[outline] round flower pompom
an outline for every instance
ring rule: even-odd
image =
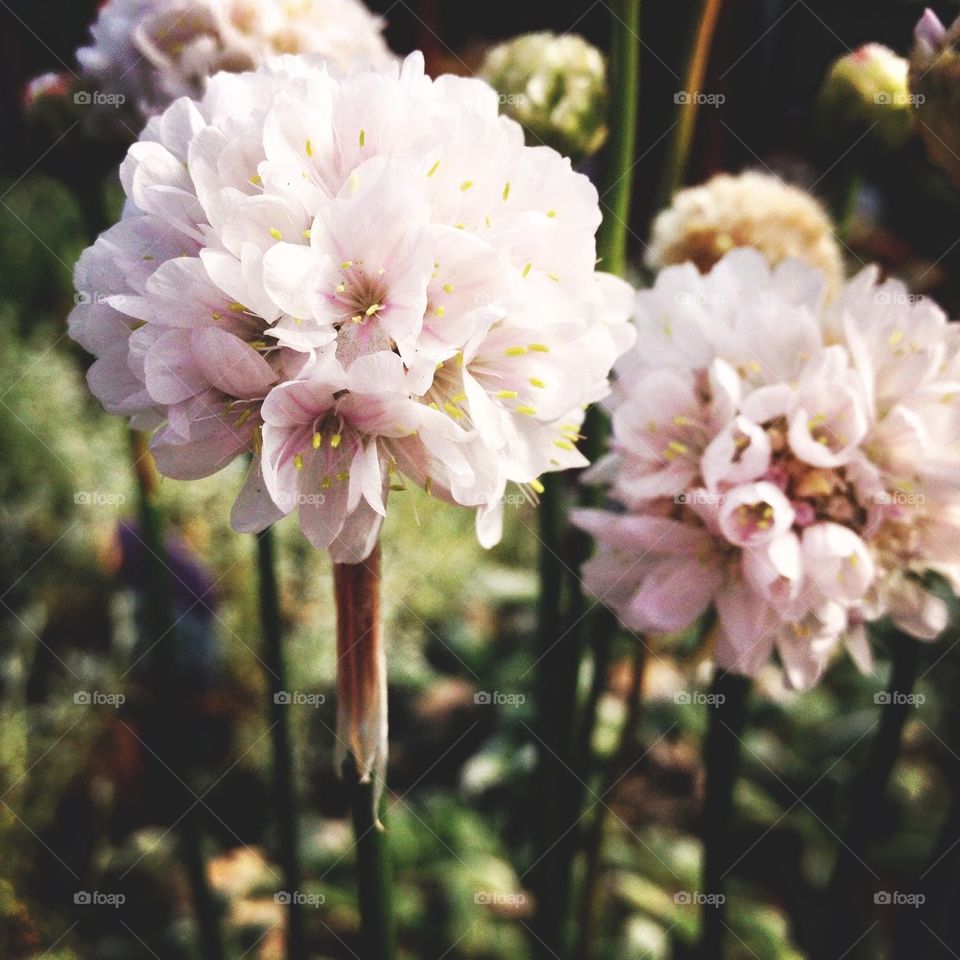
[[[76,53],[82,74],[77,84],[103,125],[116,127],[121,119],[133,123],[138,131],[146,119],[164,109],[179,96],[199,97],[203,92],[208,78],[220,71],[238,72],[256,69],[273,55],[306,53],[320,55],[335,69],[344,73],[359,67],[383,67],[393,59],[381,35],[383,23],[358,0],[138,0],[106,0],[91,30],[92,44]]]
[[[793,256],[824,272],[831,292],[840,288],[844,275],[843,260],[832,221],[821,205],[808,193],[769,174],[748,171],[738,174],[718,174],[703,184],[680,191],[669,207],[656,217],[646,263],[654,269],[690,261],[702,272],[707,272],[727,253],[736,247],[754,247],[773,265]]]
[[[488,546],[499,538],[507,483],[539,488],[541,474],[587,463],[576,447],[585,406],[607,395],[611,364],[633,341],[630,286],[596,270],[595,232],[601,219],[596,189],[553,149],[525,147],[521,127],[498,113],[497,94],[480,80],[425,76],[422,56],[414,53],[401,67],[338,78],[312,58],[280,58],[253,74],[218,74],[199,103],[183,98],[149,122],[120,169],[127,200],[122,219],[81,256],[75,278],[80,297],[70,320],[70,334],[96,357],[88,382],[106,409],[153,431],[152,448],[162,474],[183,480],[211,475],[245,453],[254,454],[252,470],[233,511],[236,529],[256,531],[296,509],[308,540],[340,562],[359,562],[376,542],[390,492],[417,485],[443,499],[477,509],[479,538]]]
[[[924,574],[933,570],[960,590],[960,332],[933,303],[911,296],[900,282],[879,282],[875,268],[864,270],[828,303],[823,276],[793,259],[773,268],[754,250],[733,250],[705,277],[688,264],[665,269],[636,302],[637,346],[617,363],[611,454],[594,468],[592,480],[608,485],[612,508],[579,512],[575,521],[598,540],[598,552],[583,569],[587,585],[630,629],[664,635],[685,629],[712,607],[717,615],[715,658],[722,669],[753,675],[776,651],[790,684],[803,689],[816,681],[834,649],[843,642],[864,670],[871,660],[864,624],[888,615],[899,628],[923,640],[934,640],[947,625],[947,606],[924,588]]]
[[[944,170],[956,186],[960,184],[960,65],[960,17],[947,29],[932,10],[927,9],[917,24],[914,33],[914,43],[909,62],[910,89],[917,103],[917,128],[923,140],[930,161]]]
[[[598,151],[606,139],[606,63],[602,53],[578,35],[539,32],[520,36],[493,48],[486,57],[479,73],[498,91],[504,112],[521,123],[527,132],[531,144],[546,144],[573,158],[583,158]]]
[[[828,72],[819,95],[818,113],[828,135],[842,138],[848,144],[851,129],[891,149],[899,148],[910,138],[913,127],[914,100],[908,89],[908,61],[879,43],[869,43],[837,59]]]

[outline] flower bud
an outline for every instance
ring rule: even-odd
[[[947,30],[932,11],[927,9],[915,28],[914,44],[909,63],[909,78],[910,88],[918,103],[917,118],[919,131],[931,162],[942,168],[956,185],[960,186],[960,18]]]
[[[837,290],[843,281],[843,260],[830,218],[816,199],[806,192],[765,173],[747,171],[736,175],[718,174],[703,184],[680,191],[670,206],[656,217],[646,258],[648,266],[656,270],[675,263],[692,262],[705,274],[734,247],[754,247],[773,265],[793,256],[822,271],[830,290]]]
[[[577,35],[558,36],[548,32],[523,35],[493,48],[485,59],[479,74],[499,92],[502,110],[525,127],[528,145],[546,144],[573,158],[583,158],[596,152],[606,139],[606,65],[602,53]]]
[[[836,60],[829,71],[820,92],[818,108],[821,122],[829,133],[856,130],[868,133],[872,140],[891,149],[900,148],[909,138],[912,132],[914,99],[910,93],[907,80],[908,62],[884,46],[871,42]]]

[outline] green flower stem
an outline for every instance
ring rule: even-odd
[[[569,534],[566,513],[566,488],[561,477],[547,476],[539,514],[541,548],[538,620],[538,732],[540,755],[537,782],[538,797],[531,881],[538,905],[533,928],[533,953],[543,958],[564,955],[569,923],[573,865],[580,839],[578,827],[583,799],[583,771],[577,770],[578,678],[587,638],[596,635],[580,612],[586,609],[578,578],[580,565],[589,553],[588,541],[583,536]],[[605,183],[600,202],[605,215],[596,239],[601,269],[621,275],[626,272],[628,225],[631,205],[638,108],[640,0],[618,0],[612,6],[609,84],[612,92]],[[588,413],[583,448],[585,455],[594,460],[604,446],[607,432],[606,418],[597,410]],[[613,633],[613,621],[604,617],[604,633]]]
[[[607,164],[604,188],[601,194],[601,204],[604,214],[597,238],[598,255],[601,269],[622,276],[626,273],[628,229],[631,207],[636,146],[639,96],[640,0],[619,0],[609,5],[612,12],[612,35],[608,74],[611,93],[609,128],[611,132],[607,150]]]
[[[863,877],[868,870],[864,863],[866,848],[878,829],[878,814],[899,750],[903,731],[911,706],[908,699],[916,680],[919,663],[919,643],[913,638],[893,629],[889,636],[891,663],[887,701],[881,709],[876,732],[870,745],[866,761],[854,783],[847,808],[850,812],[848,823],[841,836],[837,858],[828,889],[825,934],[827,950],[838,956],[851,948],[869,925],[869,884],[873,876]]]
[[[257,557],[260,587],[260,611],[263,640],[263,656],[269,696],[268,707],[270,716],[273,760],[272,771],[272,789],[280,864],[286,891],[292,893],[300,889],[302,873],[299,858],[299,820],[293,769],[292,740],[289,721],[290,711],[279,696],[287,691],[287,672],[282,640],[282,629],[276,568],[275,541],[272,529],[268,528],[257,537]],[[287,905],[286,955],[289,960],[306,960],[307,952],[302,907],[297,897],[290,896]]]
[[[384,827],[376,818],[374,808],[374,784],[359,782],[352,758],[348,758],[343,774],[348,788],[355,838],[358,891],[362,923],[360,956],[365,960],[392,960],[395,954],[395,938],[393,912],[392,872]]]
[[[147,620],[150,646],[155,650],[157,703],[166,717],[176,717],[181,707],[177,694],[176,626],[165,538],[165,517],[160,503],[159,478],[144,432],[130,430],[131,452],[139,494],[140,535],[145,548]],[[181,748],[175,741],[166,743],[161,750],[161,756],[184,786],[183,798],[190,806],[180,825],[178,848],[190,888],[203,960],[224,960],[225,955],[218,906],[209,885],[203,848],[203,833],[199,818],[203,807],[192,801],[200,794],[192,785],[192,772],[184,767]]]
[[[647,649],[643,642],[637,642],[634,648],[626,704],[626,712],[615,754],[604,778],[599,796],[594,805],[594,814],[585,843],[585,862],[580,905],[577,946],[574,955],[579,960],[591,960],[595,953],[599,900],[599,885],[604,835],[608,810],[608,798],[630,769],[643,711],[642,689],[647,660]]]
[[[654,214],[669,205],[674,195],[684,184],[700,106],[695,96],[688,96],[679,106],[676,125],[673,130],[660,184]],[[702,93],[717,23],[722,5],[722,0],[701,0],[683,74],[684,94]]]
[[[697,892],[705,897],[702,911],[700,960],[722,960],[725,931],[725,900],[726,878],[736,859],[736,851],[731,842],[731,821],[733,810],[733,792],[740,765],[747,702],[752,683],[748,678],[717,669],[711,688],[708,729],[705,750],[706,783],[701,825],[703,856],[702,889]]]

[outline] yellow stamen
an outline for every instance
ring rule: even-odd
[[[435,174],[439,167],[441,162],[440,160],[437,160],[428,172],[426,177],[431,177]]]
[[[535,480],[530,481],[529,486],[538,494],[543,494],[545,489],[544,485],[537,479],[533,479]]]
[[[503,399],[516,399],[519,395],[517,391],[507,390],[500,390],[494,395],[498,398]]]
[[[361,148],[365,146],[365,130],[361,129],[359,133],[359,145]]]
[[[301,454],[297,453],[294,457],[294,463],[295,469],[300,470],[303,468],[303,458]]]
[[[546,386],[545,382],[538,378],[530,378],[529,381],[530,385],[536,388],[545,388]]]
[[[450,283],[446,283],[443,287],[444,292],[451,295],[454,291],[454,285]]]
[[[532,343],[528,345],[528,350],[535,352],[540,352],[545,353],[550,352],[550,348],[546,345],[541,343]]]
[[[508,356],[519,356],[523,355],[527,353],[527,348],[523,346],[514,346],[512,347],[506,348],[505,353]]]
[[[305,145],[305,151],[308,157],[313,157],[313,149],[311,140],[307,138]]]
[[[508,198],[510,193],[511,186],[509,181],[507,181],[503,189],[502,197],[505,202]]]
[[[536,415],[536,408],[532,406],[526,405],[522,406],[518,406],[514,408],[514,412],[519,414],[530,415]]]
[[[319,432],[315,432],[312,439],[312,445],[314,450],[319,449],[322,443],[322,436]]]
[[[279,241],[283,239],[281,231],[274,227],[271,227],[269,231],[270,235],[275,239]]]
[[[331,448],[337,449],[341,443],[342,439],[342,435],[338,433],[331,436],[330,441]]]
[[[527,277],[532,269],[532,263],[527,263],[524,268],[522,272],[523,279]]]
[[[473,182],[469,180],[466,180],[461,183],[460,188],[461,192],[464,192],[468,190],[473,186]]]

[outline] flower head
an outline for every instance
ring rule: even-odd
[[[545,31],[520,36],[494,47],[487,55],[479,73],[498,91],[505,112],[523,125],[533,144],[547,144],[575,158],[588,156],[600,149],[606,137],[606,64],[602,53],[576,34],[556,35]]]
[[[384,67],[392,58],[381,36],[382,24],[359,0],[140,0],[107,0],[91,30],[93,43],[77,52],[82,84],[94,86],[109,98],[110,111],[98,110],[98,119],[108,122],[125,118],[139,129],[145,119],[163,110],[179,96],[200,97],[209,77],[220,71],[238,72],[257,68],[273,55],[306,53],[320,55],[340,73],[362,66]],[[127,107],[118,116],[117,104]]]
[[[917,100],[917,127],[925,145],[930,160],[948,174],[955,185],[960,184],[960,161],[956,158],[960,148],[960,94],[957,89],[960,76],[960,17],[947,29],[929,8],[917,23],[909,65],[909,79],[911,92]]]
[[[481,542],[498,540],[507,483],[538,487],[540,474],[586,463],[576,448],[584,406],[606,395],[610,366],[632,341],[629,286],[594,269],[598,200],[594,187],[552,149],[525,147],[520,127],[499,115],[496,94],[480,80],[425,77],[421,56],[413,54],[400,69],[338,77],[310,58],[281,58],[256,73],[217,75],[199,103],[184,98],[150,121],[120,169],[127,200],[122,220],[84,253],[75,272],[80,301],[70,318],[71,335],[97,357],[87,379],[106,409],[154,431],[152,447],[161,472],[182,480],[214,474],[244,452],[254,454],[253,469],[233,511],[235,527],[253,531],[296,509],[307,538],[340,562],[358,562],[371,553],[391,494],[412,483],[443,499],[476,508]]]
[[[871,43],[862,46],[834,61],[821,88],[818,107],[821,121],[832,135],[840,134],[849,138],[850,128],[890,148],[901,147],[912,134],[914,100],[908,89],[908,62],[881,44]]]
[[[876,270],[865,270],[827,303],[823,276],[792,259],[772,269],[755,250],[733,250],[705,277],[688,264],[662,270],[653,288],[637,294],[637,347],[620,360],[613,409],[613,452],[595,468],[595,480],[606,483],[617,510],[581,511],[576,521],[598,539],[598,553],[584,568],[586,583],[632,629],[664,634],[686,628],[713,605],[718,615],[715,657],[722,668],[752,674],[777,651],[791,685],[813,684],[841,639],[862,666],[870,662],[863,624],[888,614],[904,630],[922,639],[934,639],[947,624],[944,604],[922,588],[922,575],[932,569],[960,586],[960,333],[934,304],[913,298],[899,282],[879,283]]]
[[[702,185],[679,191],[669,208],[659,214],[655,221],[646,261],[654,268],[691,261],[702,272],[707,272],[730,250],[737,247],[752,247],[758,250],[774,265],[790,257],[798,258],[823,271],[832,290],[839,289],[843,279],[843,261],[832,223],[824,209],[811,195],[768,174],[749,171],[736,175],[718,174]]]

